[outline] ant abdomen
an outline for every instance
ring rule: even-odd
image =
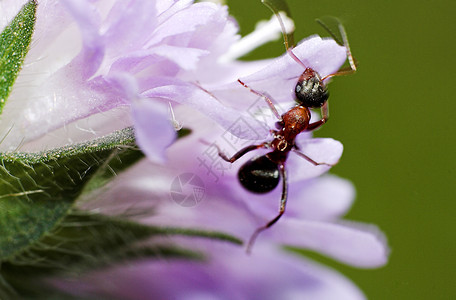
[[[243,187],[252,192],[261,194],[269,192],[273,190],[278,184],[280,180],[280,176],[279,169],[278,165],[272,161],[265,155],[263,155],[252,159],[248,161],[239,169],[238,176],[239,180]]]
[[[310,68],[307,68],[300,77],[295,88],[296,101],[301,105],[312,108],[316,108],[321,107],[325,103],[329,96],[328,90],[327,89],[317,72]]]

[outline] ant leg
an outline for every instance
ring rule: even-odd
[[[282,119],[281,115],[279,114],[270,97],[269,97],[264,94],[252,89],[242,81],[239,79],[238,78],[238,82],[243,86],[248,89],[249,89],[249,91],[263,98],[266,102],[273,113],[277,118],[278,119],[281,121]]]
[[[314,166],[325,165],[330,166],[334,166],[333,164],[325,163],[321,163],[317,162],[305,154],[296,149],[292,149],[293,152],[297,154],[301,157],[305,159],[309,162],[313,164]]]
[[[312,123],[307,127],[306,131],[310,131],[314,130],[318,128],[327,122],[329,118],[329,113],[328,102],[325,102],[321,108],[322,118],[321,120]]]
[[[265,225],[261,227],[257,228],[250,238],[248,243],[247,246],[246,251],[249,255],[250,254],[255,241],[260,233],[265,230],[269,228],[277,222],[285,212],[286,204],[288,196],[288,185],[286,172],[284,164],[282,163],[283,164],[279,164],[279,171],[282,178],[282,186],[283,184],[282,193],[279,209],[279,213],[275,218],[271,220]]]
[[[247,146],[243,148],[236,153],[231,157],[229,157],[224,153],[221,150],[218,145],[213,144],[217,148],[219,156],[224,160],[231,163],[235,162],[237,160],[247,153],[254,150],[266,147],[268,143],[262,143],[264,144],[257,145],[253,145]]]

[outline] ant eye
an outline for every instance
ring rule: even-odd
[[[238,176],[240,183],[248,190],[255,193],[266,193],[271,191],[278,185],[280,178],[279,170],[278,165],[265,156],[261,156],[251,160],[247,162],[239,169]]]
[[[295,94],[297,99],[296,101],[301,105],[306,107],[317,108],[322,106],[327,100],[329,96],[329,92],[328,91],[321,80],[317,76],[313,76],[312,78],[299,80],[295,88]]]

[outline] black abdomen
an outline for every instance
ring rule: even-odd
[[[259,156],[247,162],[239,169],[238,176],[240,183],[248,190],[255,193],[266,193],[272,191],[278,184],[280,179],[280,175],[277,163],[272,162],[270,159],[265,156]]]

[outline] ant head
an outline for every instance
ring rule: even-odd
[[[307,107],[314,108],[318,108],[322,106],[327,100],[329,96],[329,93],[327,89],[322,80],[317,72],[310,68],[306,68],[300,77],[295,88],[296,101],[301,105]]]

